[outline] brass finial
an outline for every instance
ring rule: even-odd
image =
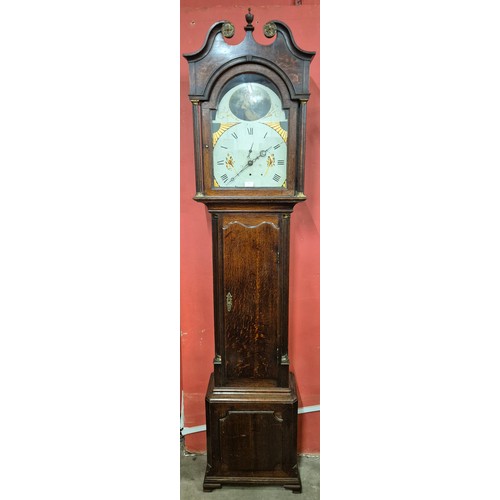
[[[254,26],[252,24],[254,17],[255,16],[251,13],[251,9],[249,6],[248,11],[248,12],[245,16],[245,17],[247,24],[244,29],[246,30],[244,31],[252,31],[254,30]]]

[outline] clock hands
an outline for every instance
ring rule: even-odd
[[[249,158],[251,153],[252,153],[252,149],[254,144],[253,142],[248,153],[247,158]]]
[[[266,156],[267,152],[275,146],[271,146],[264,150],[261,150],[258,155],[254,158],[248,160],[246,165],[233,177],[227,182],[229,183],[233,181],[244,171],[248,168],[252,166],[256,160],[257,161],[260,158]],[[249,153],[249,155],[252,150],[251,148]],[[253,148],[253,144],[252,142],[252,146]]]

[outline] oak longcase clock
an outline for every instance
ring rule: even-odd
[[[217,22],[210,28],[202,48],[197,52],[183,55],[189,63],[190,91],[193,113],[196,184],[195,200],[205,204],[212,216],[212,240],[214,299],[214,369],[210,376],[206,396],[207,466],[202,488],[207,491],[227,485],[279,485],[300,493],[302,488],[297,462],[297,424],[298,402],[295,378],[289,369],[288,346],[289,254],[290,216],[296,203],[304,201],[304,170],[306,119],[306,107],[309,96],[309,67],[314,53],[298,48],[288,27],[281,21],[268,21],[264,27],[265,36],[274,40],[268,46],[257,43],[253,36],[253,13],[246,13],[245,39],[235,46],[225,41],[234,35],[234,25],[228,21]]]

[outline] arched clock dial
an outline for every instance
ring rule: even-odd
[[[286,186],[287,163],[287,138],[286,131],[281,128],[279,124],[272,124],[257,122],[242,122],[244,123],[229,124],[221,135],[214,134],[213,163],[213,171],[214,185],[223,188],[280,188]]]

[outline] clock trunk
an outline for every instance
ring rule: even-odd
[[[215,383],[220,386],[283,387],[288,385],[288,366],[287,339],[288,317],[288,268],[290,217],[289,212],[253,211],[248,208],[244,211],[232,209],[227,211],[213,211],[213,241],[215,305],[215,342],[216,348]]]

